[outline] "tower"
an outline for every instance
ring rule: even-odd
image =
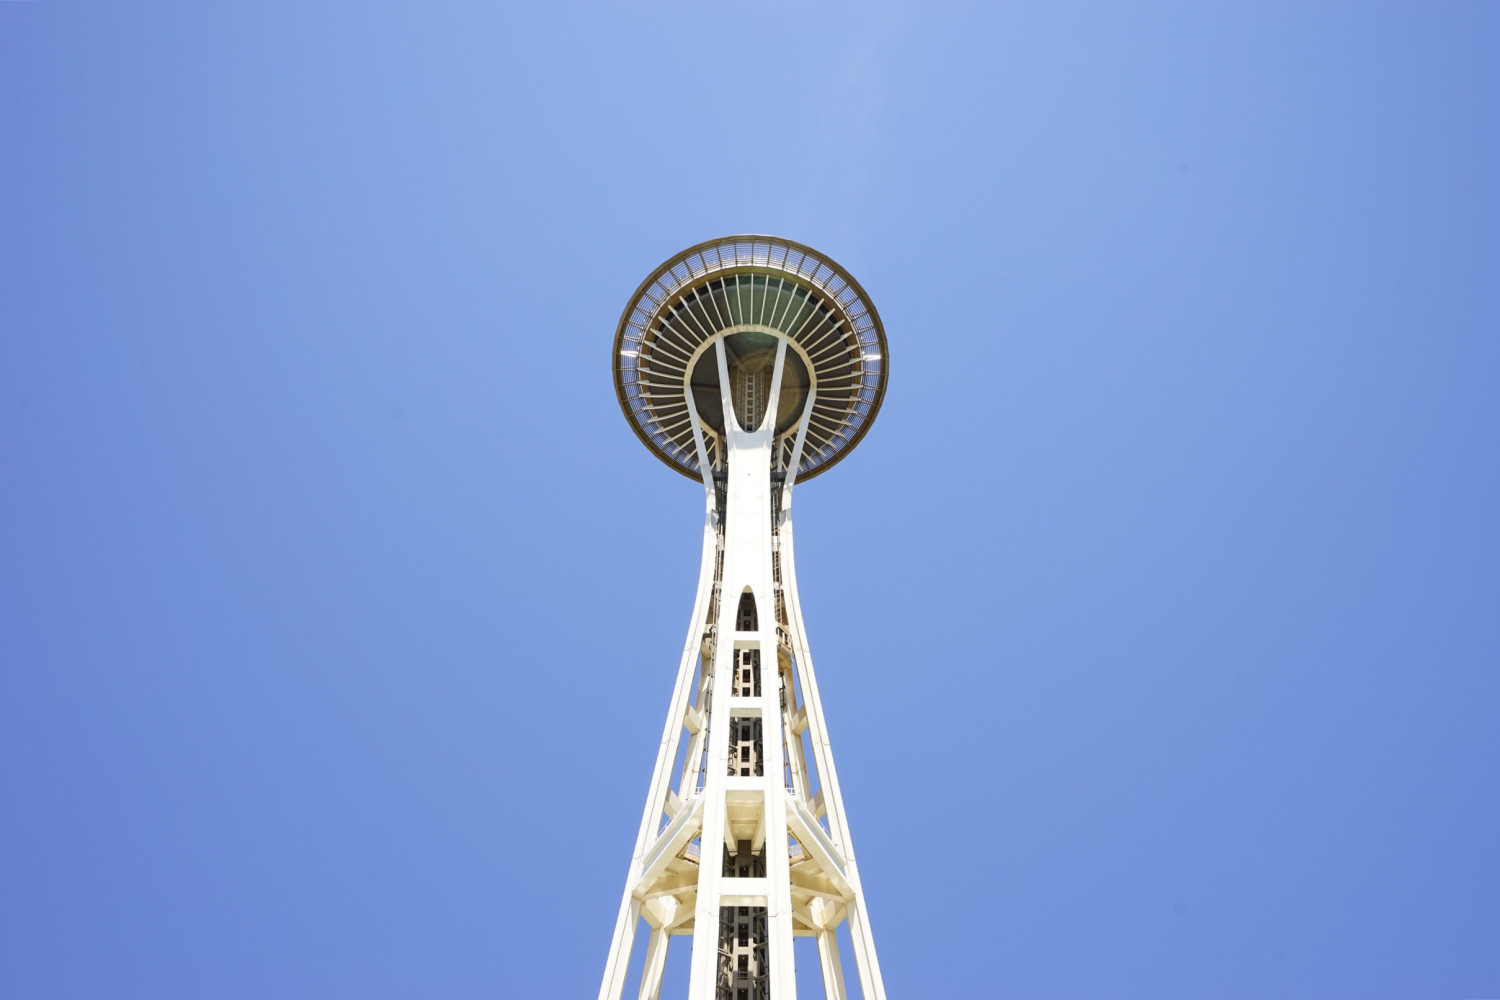
[[[614,342],[613,371],[619,403],[640,440],[668,466],[702,484],[706,501],[699,586],[600,991],[600,1000],[622,1000],[635,935],[643,919],[650,929],[638,998],[657,1000],[670,938],[691,937],[689,1000],[793,1000],[793,938],[816,937],[826,997],[846,998],[835,928],[846,922],[864,1000],[886,1000],[798,598],[792,532],[793,486],[831,468],[857,444],[877,414],[887,381],[887,345],[877,313],[858,283],[833,261],[803,245],[765,236],[736,236],[697,245],[666,261],[641,285],[624,310]]]

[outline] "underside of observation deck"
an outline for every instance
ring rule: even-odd
[[[759,395],[764,398],[765,377],[777,338],[787,340],[791,348],[777,416],[775,461],[780,471],[790,465],[795,419],[811,395],[805,447],[797,462],[796,478],[807,479],[830,468],[859,441],[876,415],[886,387],[888,365],[886,341],[880,319],[861,287],[837,264],[799,243],[767,237],[743,236],[702,243],[665,262],[639,288],[622,315],[614,344],[614,377],[619,402],[641,440],[669,466],[696,480],[701,474],[692,428],[692,410],[702,413],[710,461],[723,461],[722,422],[718,416],[718,373],[707,345],[724,334],[734,376],[744,376],[743,400],[737,385],[735,407],[747,427],[753,415],[759,374]]]

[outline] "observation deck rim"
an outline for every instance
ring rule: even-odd
[[[672,288],[666,303],[679,296],[682,290],[715,278],[744,274],[774,275],[789,278],[823,295],[826,302],[848,318],[844,305],[828,286],[833,277],[842,281],[855,295],[868,314],[875,335],[880,362],[879,383],[867,414],[850,438],[828,458],[804,472],[797,472],[797,482],[815,478],[843,460],[863,439],[881,410],[889,378],[889,346],[878,310],[860,282],[845,267],[825,253],[799,241],[763,233],[739,233],[701,241],[662,260],[633,291],[620,314],[611,354],[611,374],[618,405],[635,435],[658,460],[680,474],[696,482],[702,482],[701,473],[667,454],[648,434],[632,412],[621,376],[620,358],[630,320],[647,291],[678,266],[709,249],[740,244],[763,244],[797,252],[821,263],[831,271],[830,278],[822,281],[798,271],[774,263],[753,261],[713,268],[696,277],[691,275]],[[655,316],[663,306],[659,305],[650,315]],[[715,336],[722,336],[725,331],[716,331]]]

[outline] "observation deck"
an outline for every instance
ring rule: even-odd
[[[884,331],[876,310],[859,284],[839,265],[805,245],[769,236],[744,235],[703,242],[665,261],[639,287],[622,314],[614,343],[613,374],[619,404],[641,441],[668,466],[695,480],[704,478],[693,425],[701,430],[711,471],[723,470],[725,418],[714,342],[723,339],[735,417],[746,431],[759,426],[764,418],[778,341],[788,346],[775,419],[773,472],[803,480],[824,472],[848,454],[868,430],[879,409],[887,384],[888,356]]]

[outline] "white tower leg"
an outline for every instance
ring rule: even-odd
[[[818,933],[817,938],[825,992],[826,1000],[847,1000],[847,994],[845,989],[836,934],[834,930],[823,930]]]
[[[670,936],[664,928],[653,928],[651,933],[645,958],[645,963],[639,995],[639,1000],[659,1000]]]
[[[688,1000],[733,1000],[761,974],[769,997],[795,1000],[794,936],[817,938],[826,997],[847,1000],[834,929],[847,919],[864,1000],[885,1000],[796,588],[790,510],[794,471],[777,484],[775,419],[790,340],[780,335],[760,426],[746,432],[737,421],[724,338],[706,338],[701,349],[715,352],[723,420],[718,461],[712,461],[692,393],[686,398],[708,502],[698,593],[599,998],[621,1000],[636,927],[644,910],[653,923],[639,998],[657,1000],[669,935],[692,933]],[[811,392],[800,415],[792,460],[781,467],[795,470],[817,396]],[[747,591],[754,599],[755,626],[741,631],[736,617],[741,595]],[[673,765],[685,732],[688,753],[672,790]],[[746,736],[759,723],[760,740],[753,754]],[[811,745],[810,760],[801,751],[804,730]],[[820,791],[809,792],[814,774]]]

